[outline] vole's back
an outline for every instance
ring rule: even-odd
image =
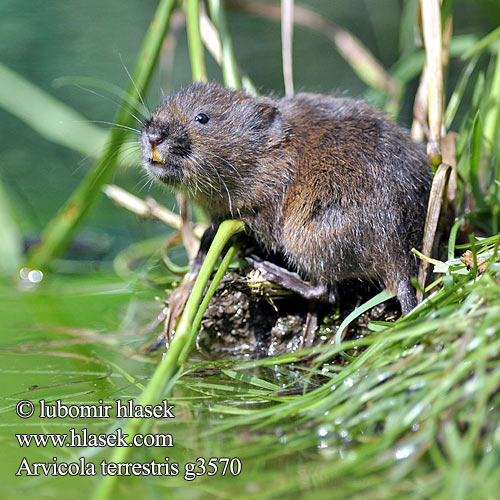
[[[283,206],[282,233],[285,254],[292,265],[314,282],[330,282],[350,278],[374,278],[397,292],[400,281],[416,273],[416,261],[410,249],[420,247],[431,180],[429,167],[423,147],[413,142],[407,134],[377,111],[360,101],[305,94],[299,94],[291,98],[282,99],[280,107],[282,114],[291,127],[291,143],[296,151],[297,164],[293,183],[288,187]]]

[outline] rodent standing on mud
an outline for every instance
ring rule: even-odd
[[[164,183],[182,191],[202,206],[211,217],[213,225],[204,238],[205,248],[221,220],[237,217],[246,223],[260,246],[285,258],[287,270],[264,260],[256,263],[266,279],[293,290],[310,299],[333,302],[337,283],[348,278],[368,279],[379,283],[396,294],[405,315],[417,304],[410,278],[417,273],[417,261],[410,249],[421,246],[431,179],[430,168],[423,147],[413,142],[407,133],[386,118],[381,112],[358,100],[303,93],[280,99],[251,96],[242,91],[229,90],[218,85],[196,83],[168,97],[145,124],[141,137],[144,165],[149,173]]]

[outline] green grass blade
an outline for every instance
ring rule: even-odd
[[[357,308],[353,311],[343,320],[338,329],[335,336],[335,340],[336,344],[340,344],[342,341],[343,332],[346,330],[349,324],[362,314],[370,309],[375,306],[395,296],[393,293],[387,290],[384,290]],[[344,351],[341,351],[342,356],[351,361],[355,359],[351,356],[347,355]],[[318,358],[318,363],[322,362],[324,357]]]
[[[235,244],[230,247],[220,265],[207,291],[192,323],[191,329],[190,340],[186,344],[183,351],[180,356],[180,362],[184,362],[186,360],[190,350],[196,338],[196,336],[200,327],[203,316],[216,289],[223,277],[237,250],[237,245]]]
[[[449,130],[455,117],[456,113],[461,102],[470,77],[478,61],[478,57],[474,57],[467,65],[463,71],[459,81],[449,100],[444,117],[444,125],[446,130]]]
[[[187,14],[186,18],[187,26],[189,52],[190,56],[193,80],[205,82],[207,81],[207,75],[205,63],[205,54],[200,29],[200,0],[187,0]]]
[[[482,52],[487,48],[494,42],[500,38],[500,27],[498,27],[483,38],[472,47],[468,50],[462,55],[462,59],[472,58],[473,56]]]
[[[476,205],[480,209],[485,209],[486,207],[484,200],[484,196],[480,184],[479,174],[480,162],[482,129],[480,115],[478,111],[474,120],[472,131],[470,149],[470,162],[469,177],[472,191]]]
[[[401,56],[407,56],[415,51],[415,39],[414,28],[416,21],[416,17],[418,10],[418,0],[404,0],[402,8],[400,25],[399,36],[399,52]]]
[[[253,376],[248,375],[237,371],[226,369],[222,369],[221,371],[230,378],[241,381],[248,384],[253,385],[260,388],[272,391],[279,391],[283,389],[279,386],[266,380]]]
[[[138,403],[142,406],[155,403],[170,390],[181,373],[182,366],[184,359],[186,346],[191,346],[191,334],[193,330],[192,326],[200,305],[202,296],[216,262],[228,240],[233,236],[244,229],[244,222],[229,219],[221,224],[202,266],[180,319],[173,339],[165,357],[154,373],[144,392],[140,396]],[[101,482],[92,499],[97,500],[106,500],[110,498],[116,481],[116,476],[106,476]],[[124,432],[132,438],[140,429],[146,432],[145,427],[151,421],[135,418],[128,422]],[[112,462],[124,462],[132,451],[134,447],[116,448],[112,456]]]
[[[209,0],[209,6],[211,18],[219,34],[222,48],[222,67],[224,83],[228,88],[239,89],[241,85],[236,59],[234,53],[233,46],[228,24],[224,2],[224,0]]]
[[[407,56],[401,57],[391,68],[390,73],[396,78],[404,84],[408,83],[413,79],[419,76],[425,63],[425,53],[422,49]],[[458,57],[462,55],[464,51],[473,46],[477,41],[477,37],[474,35],[470,35],[462,35],[454,36],[451,41],[449,47],[450,57]]]
[[[450,231],[449,239],[448,244],[448,260],[451,260],[455,258],[455,249],[457,234],[461,224],[462,224],[463,218],[464,217],[460,217],[453,225]]]
[[[194,335],[193,326],[196,321],[201,321],[198,315],[200,305],[203,293],[208,282],[212,271],[226,243],[231,237],[244,229],[244,223],[236,220],[228,220],[221,224],[203,264],[202,268],[196,281],[182,315],[179,321],[174,339],[184,336],[189,337],[185,344],[191,346],[192,334]],[[186,346],[179,357],[181,364],[186,358],[188,353]],[[226,262],[219,267],[227,269],[229,262],[226,258]],[[232,252],[229,257],[232,258]],[[169,351],[173,348],[171,345]]]
[[[495,68],[491,84],[484,122],[484,134],[486,145],[491,152],[495,143],[495,142],[500,121],[500,42],[498,46]],[[500,27],[498,30],[500,35]]]
[[[96,157],[103,151],[107,136],[106,132],[89,123],[87,119],[68,106],[47,93],[4,65],[0,62],[0,106],[25,123],[48,140],[88,156]]]

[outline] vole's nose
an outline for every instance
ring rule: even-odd
[[[152,148],[153,149],[160,144],[165,140],[164,136],[163,136],[159,134],[149,134],[148,137],[150,143]]]

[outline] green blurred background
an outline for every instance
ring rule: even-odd
[[[105,81],[125,89],[129,82],[124,65],[131,71],[143,37],[156,6],[153,0],[123,2],[116,0],[78,2],[74,0],[34,2],[27,0],[1,0],[0,5],[0,62],[74,109],[88,121],[112,121],[118,106],[110,100],[72,85],[58,86],[57,79],[70,76],[85,77]],[[93,159],[43,139],[27,125],[0,108],[0,177],[14,211],[16,221],[26,237],[36,239],[45,225],[77,186],[93,163]],[[302,3],[349,30],[367,46],[386,68],[390,68],[404,48],[414,52],[414,33],[400,32],[401,16],[415,11],[417,1],[375,0],[311,1]],[[296,26],[294,42],[294,73],[296,89],[320,92],[334,92],[357,97],[374,97],[324,35]],[[230,9],[229,20],[238,62],[250,76],[261,92],[283,93],[279,24]],[[165,230],[161,224],[141,221],[103,197],[97,208],[93,210],[79,234],[79,239],[90,243],[91,251],[99,257],[109,258],[129,243]],[[481,37],[497,26],[500,19],[500,3],[496,0],[459,0],[454,3],[454,34],[468,33]],[[174,62],[163,60],[148,90],[147,101],[152,110],[161,100],[160,86],[168,92],[190,81],[191,77],[185,29],[179,32]],[[152,195],[172,209],[175,205],[173,194],[156,186],[150,187],[141,168],[119,168],[113,181],[141,196]],[[412,102],[417,83],[415,79],[406,90],[399,122],[410,126]],[[463,64],[453,58],[449,78],[451,88]],[[217,66],[209,56],[209,74],[212,79],[222,79]]]

